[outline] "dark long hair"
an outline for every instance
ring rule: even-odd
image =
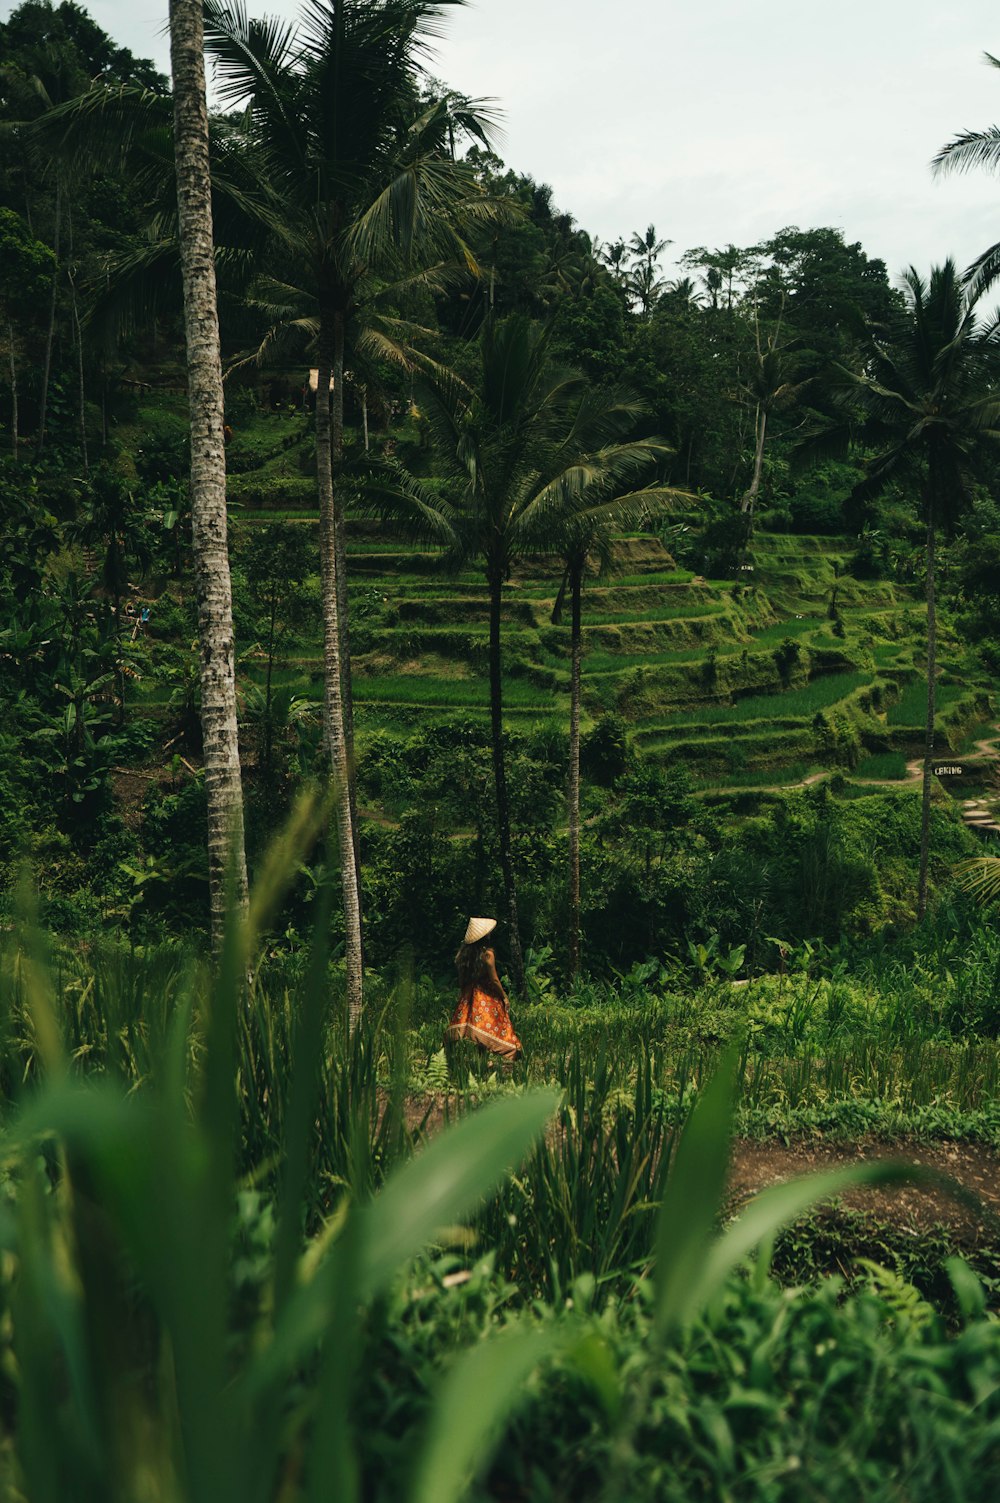
[[[483,962],[483,953],[489,946],[491,933],[471,943],[464,943],[460,946],[455,958],[460,989],[464,991],[470,986],[483,979],[485,968]]]

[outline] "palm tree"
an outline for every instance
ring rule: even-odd
[[[654,225],[650,223],[644,235],[634,232],[627,252],[632,256],[634,264],[626,280],[627,289],[638,304],[644,317],[648,317],[653,307],[664,290],[665,285],[659,274],[659,257],[673,241],[658,238]]]
[[[928,283],[912,267],[905,275],[906,306],[885,338],[874,343],[869,371],[852,375],[858,400],[873,435],[881,440],[880,451],[867,464],[867,475],[854,492],[858,499],[874,498],[896,480],[913,482],[919,489],[926,531],[927,689],[918,908],[921,918],[927,907],[930,808],[935,728],[936,630],[936,534],[939,526],[950,527],[967,499],[970,476],[985,447],[1000,441],[1000,397],[997,393],[998,323],[981,324],[977,312],[978,291],[964,292],[953,262],[933,268]]]
[[[482,115],[455,94],[428,101],[419,96],[420,65],[441,12],[459,0],[312,0],[297,31],[277,21],[249,20],[241,3],[206,0],[208,54],[214,59],[221,103],[245,110],[246,144],[260,165],[261,201],[275,251],[299,270],[314,300],[318,376],[315,426],[325,658],[325,723],[331,762],[338,785],[338,830],[342,849],[349,1011],[355,1021],[362,1007],[360,865],[353,769],[353,729],[344,516],[334,476],[343,454],[345,363],[359,364],[374,331],[357,317],[364,289],[375,279],[395,282],[407,268],[466,251],[455,226],[457,217],[489,217],[471,169],[454,161],[455,133],[465,133],[489,143]]]
[[[741,392],[754,409],[754,457],[750,481],[740,501],[740,511],[747,517],[747,537],[753,535],[754,511],[762,480],[763,464],[769,419],[773,413],[793,405],[811,383],[811,378],[800,382],[789,381],[788,364],[785,352],[781,345],[781,317],[771,335],[762,341],[759,316],[754,309],[755,359],[747,380],[741,384]]]
[[[113,632],[117,649],[117,668],[119,699],[119,724],[125,719],[125,678],[122,652],[123,600],[128,588],[130,569],[143,574],[151,562],[152,553],[149,529],[123,479],[104,462],[95,468],[89,480],[87,497],[81,513],[69,530],[72,537],[87,550],[101,550],[101,582],[113,606],[114,618]]]
[[[626,258],[628,254],[628,249],[623,239],[618,239],[601,248],[598,254],[601,261],[609,270],[614,280],[620,284],[624,283],[626,275]]]
[[[574,979],[580,972],[581,894],[580,869],[580,735],[582,675],[582,588],[588,568],[596,558],[605,569],[612,563],[614,534],[638,528],[650,513],[677,501],[692,502],[697,499],[688,493],[657,485],[618,495],[624,475],[619,473],[611,451],[605,448],[605,464],[582,491],[583,513],[574,510],[561,529],[556,548],[564,566],[563,580],[552,612],[553,625],[561,623],[567,592],[570,599],[570,729],[567,797],[569,860],[569,976]],[[648,465],[672,452],[667,446],[649,441]],[[624,401],[617,410],[625,424],[632,425],[636,408]],[[614,396],[601,399],[605,406],[605,421],[609,428],[616,414]],[[634,474],[636,467],[634,455],[627,455],[625,470]],[[594,510],[602,498],[606,498],[606,509]]]
[[[659,276],[655,267],[645,261],[629,272],[625,284],[629,296],[633,298],[644,318],[648,317],[659,300],[665,288],[665,284]]]
[[[652,270],[656,268],[660,258],[669,245],[673,243],[671,239],[662,239],[657,237],[655,226],[651,223],[643,234],[634,232],[628,248],[633,260],[638,264],[644,264]]]
[[[944,173],[982,168],[995,173],[1000,167],[1000,127],[992,126],[982,131],[961,132],[940,150],[932,162],[935,172]],[[996,242],[978,256],[964,274],[964,280],[979,293],[991,286],[1000,273],[1000,242]],[[1000,59],[987,52],[983,58],[989,66],[1000,69]]]
[[[700,308],[703,304],[703,298],[695,280],[687,275],[670,280],[666,283],[664,289],[664,296],[681,306],[692,308]]]
[[[472,387],[450,372],[431,372],[421,383],[421,410],[429,424],[442,470],[454,485],[454,499],[446,502],[397,470],[395,487],[372,487],[368,504],[383,516],[437,541],[455,565],[474,560],[483,567],[489,596],[489,666],[492,753],[501,869],[509,920],[511,957],[516,985],[523,994],[524,973],[511,845],[509,804],[503,738],[503,666],[501,629],[503,588],[517,562],[530,553],[550,552],[564,540],[571,518],[584,527],[595,518],[621,510],[635,478],[665,452],[657,440],[619,441],[623,426],[632,425],[641,409],[632,398],[595,392],[580,373],[556,368],[548,359],[548,331],[519,315],[484,325],[480,341],[477,385]]]
[[[246,909],[248,899],[235,686],[234,639],[227,533],[224,410],[216,289],[201,0],[169,0],[178,227],[183,284],[191,443],[192,524],[198,613],[204,767],[208,804],[208,847],[213,945],[221,944],[229,881],[238,908]]]
[[[400,342],[365,314],[379,283],[401,286],[444,259],[475,267],[462,236],[464,225],[508,216],[510,208],[487,199],[476,181],[474,166],[454,161],[455,137],[468,134],[488,145],[485,112],[455,94],[434,97],[424,90],[423,62],[442,13],[465,0],[308,0],[298,27],[274,18],[250,19],[241,0],[206,0],[206,49],[214,64],[218,99],[231,112],[213,123],[215,204],[226,231],[220,234],[220,263],[246,285],[277,264],[289,286],[276,297],[306,292],[313,306],[297,320],[314,344],[318,372],[315,437],[325,660],[324,722],[329,758],[338,787],[337,821],[342,855],[349,1010],[355,1020],[363,1003],[359,864],[353,789],[353,730],[344,525],[335,471],[343,452],[345,363],[359,369],[366,346],[400,359]],[[145,182],[162,173],[163,100],[148,90],[94,90],[73,108],[57,111],[46,128],[46,140],[70,159],[115,148],[141,163]],[[152,271],[162,284],[174,247],[161,222],[152,242],[129,256],[117,300],[125,316],[144,303]]]

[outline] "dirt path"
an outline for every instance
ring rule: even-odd
[[[970,1247],[1000,1242],[1000,1152],[980,1145],[950,1142],[889,1144],[877,1140],[861,1139],[850,1145],[795,1140],[789,1144],[742,1139],[735,1142],[729,1183],[734,1210],[761,1190],[795,1176],[878,1159],[903,1159],[951,1177],[962,1188],[965,1196],[957,1196],[943,1187],[905,1184],[856,1190],[842,1196],[841,1203],[851,1209],[863,1210],[906,1231],[919,1232],[946,1225],[956,1240]]]
[[[698,797],[749,792],[777,792],[810,787],[833,776],[836,768],[817,772],[795,782],[777,782],[765,785],[738,785],[730,787],[722,786],[699,790]],[[912,758],[906,764],[906,777],[899,779],[886,779],[852,778],[853,783],[861,787],[880,787],[898,790],[920,786],[923,773],[923,758]],[[994,736],[977,739],[974,743],[974,751],[955,759],[965,764],[1000,760],[1000,725],[996,725]],[[969,801],[966,807],[982,807],[975,801]]]
[[[985,1246],[1000,1248],[1000,1150],[973,1143],[894,1141],[863,1137],[852,1143],[830,1143],[820,1139],[766,1140],[739,1138],[733,1142],[728,1188],[728,1208],[734,1215],[754,1196],[769,1187],[800,1176],[864,1162],[883,1160],[904,1161],[938,1173],[955,1182],[955,1191],[944,1185],[905,1183],[857,1189],[838,1197],[838,1203],[851,1210],[863,1211],[905,1233],[915,1234],[945,1227],[956,1244],[969,1249]],[[456,1116],[455,1103],[450,1108],[444,1095],[409,1096],[404,1103],[404,1116],[410,1131],[432,1136]]]

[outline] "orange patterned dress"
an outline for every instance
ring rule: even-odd
[[[445,1033],[446,1040],[471,1039],[482,1047],[512,1061],[521,1054],[521,1042],[513,1028],[507,999],[496,972],[493,950],[487,950],[483,952],[483,970],[479,979],[462,991]]]

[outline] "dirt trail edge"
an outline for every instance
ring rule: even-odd
[[[855,1190],[840,1198],[840,1203],[850,1209],[863,1211],[906,1232],[919,1233],[946,1226],[959,1243],[972,1247],[1000,1243],[1000,1153],[993,1148],[971,1143],[900,1141],[892,1144],[878,1139],[860,1139],[850,1145],[796,1139],[789,1143],[741,1139],[734,1141],[729,1185],[731,1210],[735,1212],[754,1195],[769,1186],[797,1176],[859,1162],[898,1158],[947,1176],[960,1186],[963,1196],[950,1192],[946,1186],[905,1184]]]

